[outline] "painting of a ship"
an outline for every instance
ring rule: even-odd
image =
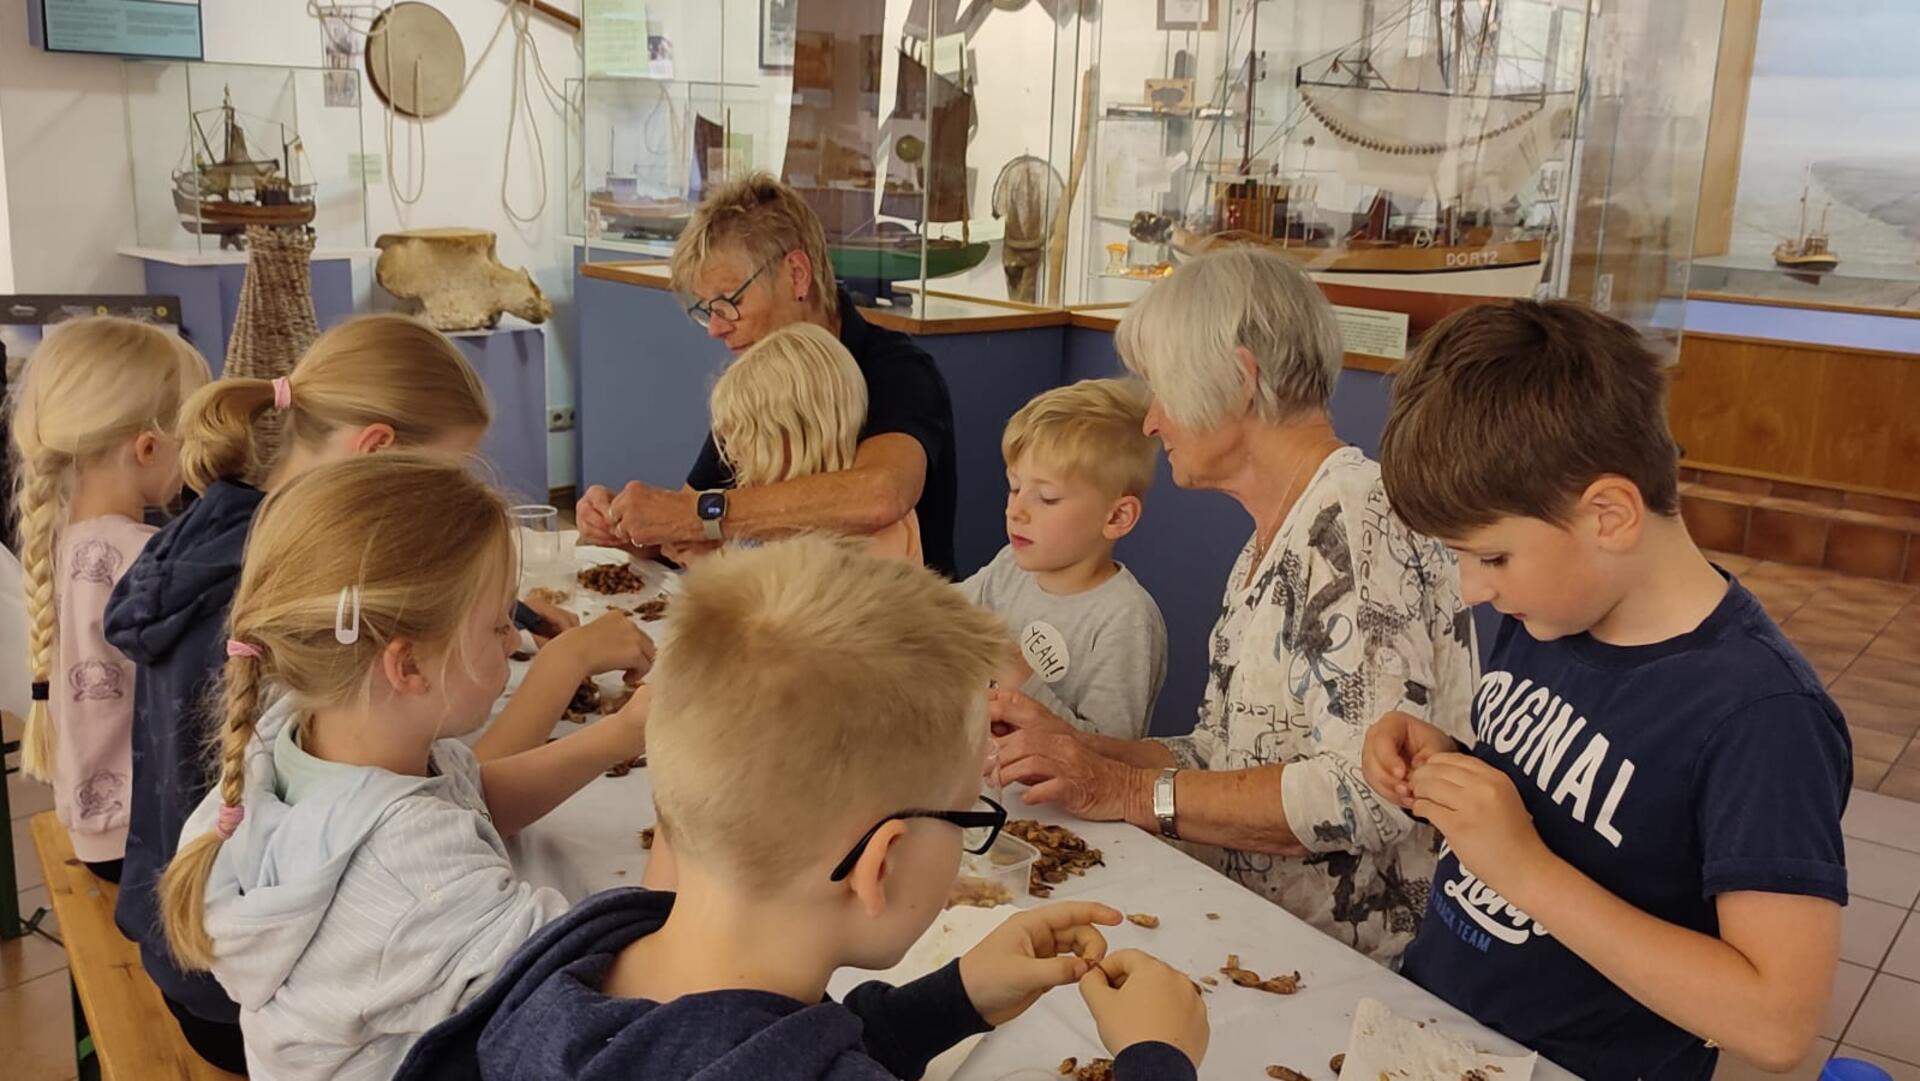
[[[315,216],[315,184],[301,181],[304,153],[298,134],[284,124],[244,116],[233,107],[229,91],[220,106],[193,113],[189,119],[189,139],[181,167],[173,172],[173,198],[183,228],[190,234],[219,236],[222,249],[242,247],[246,228],[251,225],[294,227],[310,224]],[[256,151],[247,138],[246,123],[252,123],[257,133],[270,133],[280,143],[278,157]]]
[[[898,49],[896,86],[891,111],[880,116],[881,31],[885,13],[884,0],[849,0],[841,3],[801,4],[798,16],[793,94],[783,177],[821,218],[836,276],[852,290],[876,297],[893,297],[893,282],[959,273],[982,263],[991,246],[968,237],[970,174],[966,164],[967,144],[975,122],[971,71],[930,72],[922,55],[927,43],[907,38]],[[961,237],[930,235],[927,225],[959,223]]]
[[[1800,198],[1800,213],[1799,226],[1793,239],[1780,241],[1773,250],[1773,258],[1776,264],[1794,271],[1810,274],[1822,273],[1836,268],[1840,260],[1838,254],[1832,251],[1827,233],[1827,218],[1832,200],[1823,208],[1819,226],[1810,233],[1807,227],[1807,205],[1811,179],[1810,165]]]
[[[1245,93],[1242,159],[1205,177],[1204,200],[1174,232],[1175,249],[1191,254],[1222,244],[1257,243],[1282,253],[1308,270],[1335,303],[1406,311],[1417,327],[1486,298],[1532,296],[1544,277],[1552,222],[1528,215],[1521,198],[1574,108],[1572,88],[1555,90],[1553,66],[1540,57],[1517,62],[1502,32],[1499,0],[1416,0],[1378,19],[1370,0],[1361,9],[1362,36],[1295,68],[1297,103],[1265,145],[1255,147],[1253,125],[1259,62],[1252,50],[1216,104],[1226,108],[1228,92]],[[1255,164],[1258,155],[1274,144],[1297,149],[1298,171]],[[1337,176],[1348,197],[1327,207],[1319,176]],[[1259,19],[1257,2],[1247,18]]]

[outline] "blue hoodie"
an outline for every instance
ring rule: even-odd
[[[590,897],[525,944],[480,997],[421,1037],[402,1065],[394,1081],[542,1081],[562,1077],[578,1081],[720,1081],[742,1077],[766,1081],[875,1081],[919,1078],[932,1059],[962,1039],[989,1029],[965,995],[956,962],[901,988],[871,981],[853,990],[844,1005],[827,1000],[811,1005],[766,991],[732,990],[689,995],[668,1003],[608,996],[599,990],[622,949],[665,924],[674,894],[622,887]],[[1189,1081],[1197,1075],[1189,1059],[1168,1044],[1150,1043],[1129,1047],[1114,1062],[1117,1081]]]
[[[120,931],[139,945],[146,971],[169,999],[208,1021],[236,1023],[238,1009],[209,974],[183,972],[173,964],[159,922],[156,883],[175,851],[184,822],[212,783],[206,740],[213,729],[204,707],[225,664],[227,612],[237,587],[249,531],[264,493],[246,484],[221,480],[153,537],[114,589],[104,618],[106,639],[138,666],[133,734],[133,803],[116,918]]]

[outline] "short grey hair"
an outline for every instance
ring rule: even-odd
[[[1259,378],[1252,409],[1259,419],[1277,423],[1306,410],[1324,410],[1330,403],[1343,359],[1342,340],[1334,312],[1315,283],[1287,257],[1259,248],[1242,246],[1217,250],[1188,261],[1126,309],[1114,338],[1122,362],[1146,383],[1175,423],[1204,431],[1227,423],[1242,391],[1243,371],[1234,350],[1244,346],[1254,358]]]

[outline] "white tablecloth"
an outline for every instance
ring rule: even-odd
[[[1097,899],[1128,913],[1156,914],[1161,924],[1152,931],[1129,924],[1104,930],[1113,948],[1140,947],[1195,976],[1216,975],[1230,952],[1262,976],[1300,971],[1304,989],[1289,997],[1234,986],[1222,976],[1206,998],[1213,1030],[1210,1048],[1200,1072],[1202,1078],[1247,1079],[1263,1077],[1267,1064],[1287,1065],[1315,1079],[1330,1079],[1329,1058],[1345,1050],[1356,1004],[1363,996],[1379,999],[1401,1016],[1438,1023],[1486,1050],[1510,1054],[1524,1052],[1426,992],[1156,838],[1125,824],[1076,822],[1050,808],[1026,808],[1011,789],[1007,803],[1015,816],[1067,824],[1105,855],[1105,865],[1057,886],[1052,899]],[[646,769],[622,777],[598,779],[510,842],[519,871],[535,884],[555,887],[573,901],[602,889],[639,883],[648,859],[637,832],[655,821]],[[1094,1023],[1076,992],[1063,988],[984,1040],[955,1076],[960,1081],[998,1081],[1035,1068],[1049,1075],[1064,1057],[1103,1057]],[[1533,1076],[1543,1081],[1560,1081],[1574,1076],[1542,1059]],[[832,985],[838,994],[859,981],[859,973],[843,973]],[[585,594],[578,603],[589,614],[606,602]],[[656,570],[648,572],[650,590],[671,587]],[[582,548],[583,565],[612,553]]]

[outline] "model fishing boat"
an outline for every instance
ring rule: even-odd
[[[264,156],[249,144],[240,113],[232,106],[229,91],[220,107],[194,112],[189,119],[189,140],[182,167],[173,173],[174,202],[184,229],[191,234],[219,236],[222,248],[241,247],[248,225],[295,227],[310,224],[315,216],[315,184],[300,182],[301,162],[305,155],[298,134],[283,124],[249,117],[259,131],[275,133],[281,148],[278,157]]]
[[[1839,256],[1831,250],[1826,229],[1827,216],[1831,206],[1831,198],[1823,208],[1818,228],[1810,233],[1807,227],[1807,206],[1810,187],[1811,166],[1809,166],[1800,201],[1800,221],[1794,239],[1781,241],[1773,250],[1773,257],[1776,264],[1792,270],[1815,274],[1833,270],[1840,262]]]
[[[892,282],[960,273],[983,262],[991,245],[969,238],[967,143],[975,114],[970,72],[930,73],[917,51],[927,44],[909,39],[900,48],[893,108],[884,119],[879,113],[880,36],[886,10],[883,0],[849,0],[845,3],[802,5],[798,15],[793,93],[783,179],[805,199],[821,220],[836,275],[853,290],[876,297],[893,296]],[[930,235],[927,225],[959,223],[960,237]]]
[[[1369,0],[1362,11],[1363,35],[1295,69],[1298,105],[1265,144],[1256,147],[1254,87],[1261,78],[1259,54],[1253,49],[1216,104],[1225,109],[1230,93],[1244,92],[1242,158],[1206,175],[1205,202],[1174,230],[1175,249],[1191,254],[1222,244],[1255,243],[1277,250],[1307,269],[1336,303],[1406,311],[1418,326],[1487,298],[1529,296],[1543,279],[1549,229],[1529,222],[1517,195],[1528,186],[1574,105],[1572,91],[1553,89],[1553,71],[1541,58],[1522,65],[1501,51],[1499,0],[1420,0],[1379,19]],[[1323,181],[1304,164],[1323,145],[1340,159],[1328,170],[1346,191],[1330,210],[1322,200]],[[1298,146],[1302,169],[1295,175],[1255,160],[1275,143]],[[1259,3],[1247,15],[1257,28]]]

